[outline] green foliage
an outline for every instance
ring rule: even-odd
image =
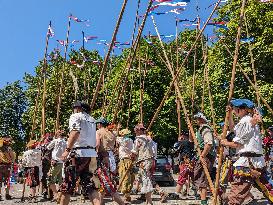
[[[0,132],[0,136],[7,136],[5,135],[11,136],[14,142],[13,147],[17,154],[23,151],[24,149],[25,130],[24,127],[25,127],[22,121],[22,117],[26,109],[27,104],[27,100],[22,86],[21,86],[19,81],[13,82],[15,83],[7,84],[4,88],[0,89],[0,112],[1,110],[0,119],[0,123],[1,127]]]
[[[54,132],[58,98],[62,74],[64,77],[60,124],[62,129],[67,129],[69,116],[72,112],[71,105],[76,99],[81,99],[90,103],[92,99],[101,71],[101,67],[91,62],[95,60],[103,61],[103,57],[99,55],[97,51],[82,50],[78,51],[72,50],[69,55],[69,62],[65,62],[59,53],[51,53],[51,59],[46,67],[40,61],[36,68],[36,75],[26,74],[24,81],[27,85],[26,91],[21,90],[18,94],[9,96],[6,94],[20,85],[15,83],[13,88],[9,88],[10,85],[0,91],[5,90],[5,94],[1,94],[0,106],[6,103],[7,99],[16,100],[20,92],[23,96],[18,103],[23,108],[14,115],[16,109],[13,107],[10,113],[1,113],[0,122],[5,122],[9,126],[7,119],[15,120],[17,124],[12,129],[18,125],[21,139],[29,139],[34,112],[36,113],[35,127],[35,134],[39,139],[40,133],[42,99],[43,69],[46,73],[46,132]],[[209,46],[206,62],[204,54],[206,40],[204,36],[198,42],[184,65],[182,65],[188,52],[191,48],[197,35],[196,30],[185,30],[178,35],[178,46],[175,40],[164,44],[169,59],[174,71],[181,67],[181,72],[178,79],[188,113],[191,115],[202,108],[202,101],[204,97],[204,112],[211,120],[211,111],[207,85],[204,79],[204,64],[209,70],[209,79],[217,122],[223,121],[225,114],[233,61],[233,57],[227,51],[225,45],[234,53],[241,4],[239,0],[230,1],[218,10],[218,16],[216,20],[227,22],[228,30],[220,29],[216,30],[216,34],[225,38]],[[140,72],[142,81],[144,78],[143,109],[143,123],[148,126],[154,114],[170,85],[172,78],[166,64],[158,38],[152,38],[153,45],[149,44],[142,38],[134,60],[128,73],[128,58],[130,54],[130,49],[124,49],[121,55],[112,55],[109,61],[101,88],[92,114],[96,119],[104,113],[109,120],[114,119],[117,113],[116,122],[120,122],[124,127],[128,126],[131,130],[140,120]],[[273,56],[273,4],[265,4],[259,3],[255,0],[249,0],[246,6],[246,19],[243,23],[241,38],[252,37],[256,38],[253,44],[240,44],[239,62],[252,80],[253,74],[251,60],[249,52],[249,45],[253,51],[255,71],[257,75],[259,91],[272,108],[273,106],[273,66],[272,62]],[[176,99],[176,93],[172,90],[151,130],[156,134],[156,140],[159,144],[159,150],[167,153],[177,139],[178,131],[178,125]],[[257,102],[254,90],[243,76],[238,69],[236,75],[234,98],[248,98]],[[265,126],[272,124],[272,116],[262,104],[265,114],[264,118]],[[182,130],[187,128],[182,110],[181,109]],[[83,55],[87,60],[82,68],[78,68],[72,61],[79,65],[83,64]],[[35,112],[35,105],[36,97],[38,101],[38,107]],[[123,90],[122,99],[118,101],[118,97]],[[193,80],[195,80],[195,85],[193,90]],[[28,106],[25,112],[26,102]],[[11,104],[6,104],[11,108]],[[191,101],[192,94],[194,97]]]

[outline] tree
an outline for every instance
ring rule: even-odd
[[[25,142],[26,142],[25,129],[24,123],[22,122],[22,118],[26,109],[27,105],[27,101],[24,90],[19,81],[9,84],[7,84],[4,88],[0,89],[0,123],[1,127],[0,132],[0,136],[4,136],[6,135],[11,136],[14,142],[13,147],[17,155],[23,151]]]

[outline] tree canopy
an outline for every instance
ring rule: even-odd
[[[35,116],[35,137],[40,138],[41,133],[40,126],[41,122],[43,73],[46,73],[46,132],[54,132],[61,73],[64,73],[64,88],[60,113],[60,124],[62,129],[67,130],[69,116],[72,112],[71,105],[77,99],[86,101],[90,103],[101,71],[101,65],[97,62],[102,62],[103,58],[98,52],[81,49],[78,51],[73,49],[69,54],[69,61],[65,62],[59,52],[52,52],[46,66],[41,60],[35,69],[36,75],[26,74],[24,80],[26,86],[24,90],[18,81],[8,85],[0,90],[0,122],[2,127],[1,134],[7,132],[14,137],[17,151],[22,151],[23,144],[30,138],[33,116]],[[124,49],[120,55],[112,55],[109,61],[102,85],[91,116],[97,118],[103,115],[110,120],[116,118],[116,122],[120,122],[124,128],[128,125],[131,130],[135,124],[140,121],[140,104],[141,86],[143,90],[143,123],[148,125],[165,94],[172,80],[171,75],[167,69],[158,38],[150,38],[151,44],[142,38],[134,61],[130,69],[126,67],[126,61],[131,49]],[[191,114],[201,109],[212,121],[212,112],[208,93],[210,88],[212,95],[217,123],[222,122],[224,118],[231,75],[233,56],[228,53],[227,48],[234,54],[241,1],[233,0],[218,9],[218,17],[213,21],[226,22],[227,29],[215,29],[215,33],[220,38],[215,42],[209,42],[206,36],[202,36],[188,59],[179,76],[179,84],[188,110]],[[272,63],[273,57],[273,4],[259,3],[255,0],[251,0],[247,3],[241,38],[248,38],[253,37],[254,41],[250,43],[240,43],[239,63],[253,82],[256,74],[258,89],[269,105],[273,108],[273,67]],[[177,101],[176,93],[173,89],[151,129],[155,134],[161,150],[167,151],[177,139],[178,132]],[[191,30],[187,29],[179,33],[177,41],[163,42],[174,71],[180,66],[195,40],[198,29]],[[234,98],[248,98],[258,103],[255,91],[239,70],[237,68]],[[264,113],[264,127],[272,124],[272,115],[261,101],[261,107]],[[182,129],[188,129],[181,110]],[[205,79],[204,72],[205,67],[208,71],[209,87]],[[38,103],[35,110],[36,99]]]

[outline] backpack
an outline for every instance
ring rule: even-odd
[[[196,132],[196,136],[198,143],[199,146],[202,152],[203,148],[204,150],[204,140],[202,136],[204,130],[207,128],[212,132],[212,128],[208,125],[204,125]],[[208,157],[214,157],[212,158],[216,157],[216,146],[215,141],[213,136],[212,141],[212,147],[209,152],[208,155]]]

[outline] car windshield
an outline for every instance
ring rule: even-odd
[[[167,163],[167,159],[165,158],[158,158],[157,160],[157,164],[166,164]]]

